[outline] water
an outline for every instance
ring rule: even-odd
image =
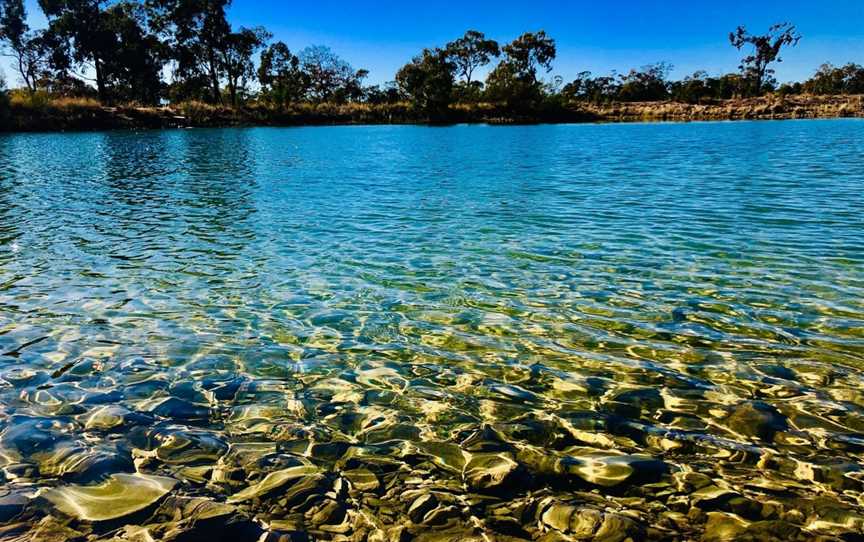
[[[215,532],[240,540],[305,531],[314,539],[503,538],[654,539],[861,536],[864,516],[864,123],[841,121],[504,127],[354,127],[9,135],[0,137],[0,525],[0,533],[133,538],[142,525],[156,538],[172,530],[212,540]]]

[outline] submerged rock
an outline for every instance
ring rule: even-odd
[[[258,498],[264,497],[287,484],[295,482],[306,477],[320,477],[318,468],[313,466],[297,466],[268,474],[262,481],[243,490],[233,495],[228,499],[227,503],[239,503]]]
[[[81,444],[70,441],[64,441],[50,451],[34,454],[31,459],[38,464],[40,476],[60,478],[77,482],[89,482],[101,479],[108,475],[123,472],[134,472],[135,468],[131,456],[127,450],[121,449],[88,449]]]
[[[42,497],[50,502],[60,511],[79,520],[97,522],[120,519],[140,511],[158,502],[174,488],[177,481],[171,478],[138,474],[116,474],[103,484],[92,486],[71,485],[45,490],[41,493]]]
[[[451,443],[439,441],[423,441],[414,443],[419,453],[427,457],[437,466],[446,471],[458,473],[462,472],[470,455],[462,450],[459,446]]]
[[[594,508],[577,506],[573,504],[547,501],[538,506],[538,520],[545,528],[563,533],[575,540],[602,542],[612,542],[641,540],[645,538],[645,528],[633,519],[622,515],[603,511]]]
[[[614,487],[626,483],[640,483],[656,481],[669,471],[669,466],[664,462],[647,455],[639,455],[617,454],[611,451],[577,448],[569,451],[570,455],[560,460],[557,467],[560,472],[580,479],[593,485],[605,487]]]
[[[152,423],[152,417],[139,413],[133,412],[119,405],[104,405],[95,409],[85,416],[84,425],[86,430],[99,431],[118,431],[132,425],[139,425]]]
[[[766,441],[771,441],[776,433],[789,430],[787,419],[774,407],[767,403],[759,401],[741,403],[730,414],[726,421],[728,427],[734,432],[744,436],[760,439]]]
[[[490,453],[474,454],[466,465],[463,473],[464,481],[469,488],[479,491],[502,489],[511,485],[516,479],[519,469],[519,465],[509,454],[503,453],[496,454]]]
[[[153,404],[148,407],[148,411],[163,418],[193,422],[198,422],[207,421],[210,416],[210,411],[208,407],[200,405],[181,399],[174,397],[170,397]]]
[[[664,407],[664,400],[659,390],[655,388],[638,388],[624,391],[617,394],[611,398],[607,404],[607,408],[614,413],[629,418],[638,418],[643,415],[649,415]]]
[[[10,521],[23,511],[29,500],[26,496],[20,493],[11,493],[0,496],[0,523],[5,523]]]

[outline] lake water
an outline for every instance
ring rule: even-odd
[[[597,539],[812,539],[821,535],[861,536],[864,519],[864,121],[824,121],[504,127],[342,127],[0,135],[0,526],[0,536],[134,538],[143,534],[257,540],[266,529],[270,540],[327,539]]]

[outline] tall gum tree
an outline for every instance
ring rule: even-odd
[[[769,65],[775,62],[781,62],[780,53],[782,48],[788,46],[795,47],[801,38],[794,25],[787,23],[780,23],[771,26],[766,34],[760,35],[755,35],[748,32],[745,26],[739,26],[735,32],[730,33],[729,38],[731,45],[741,50],[748,45],[752,47],[752,53],[744,57],[739,67],[744,77],[753,81],[755,94],[761,94],[767,78],[774,74]]]

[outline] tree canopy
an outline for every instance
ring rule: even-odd
[[[747,46],[752,47],[752,52],[743,58],[739,67],[743,76],[753,83],[749,93],[758,95],[762,93],[766,82],[766,78],[772,77],[774,72],[769,66],[775,62],[783,62],[779,55],[783,47],[797,45],[801,38],[795,27],[789,23],[779,23],[771,26],[765,34],[761,35],[750,34],[744,26],[740,26],[733,32],[729,36],[730,43],[739,50]]]
[[[730,44],[745,52],[737,73],[712,74],[701,70],[677,80],[671,79],[672,64],[660,62],[618,73],[595,75],[585,70],[566,83],[551,71],[559,52],[555,40],[544,31],[527,32],[502,45],[473,28],[443,46],[426,48],[397,71],[393,81],[367,87],[368,70],[356,69],[327,46],[313,45],[294,52],[263,27],[233,27],[227,16],[232,0],[37,0],[48,22],[46,29],[29,29],[24,0],[0,0],[0,42],[25,90],[32,95],[41,90],[57,94],[97,96],[102,103],[129,102],[152,104],[198,100],[239,108],[252,101],[284,108],[300,103],[365,103],[378,105],[405,102],[414,111],[431,119],[445,119],[461,104],[473,107],[491,107],[519,115],[553,107],[569,107],[573,104],[670,100],[692,103],[777,93],[845,94],[864,93],[864,70],[858,64],[823,65],[809,81],[778,86],[773,69],[784,51],[799,44],[801,37],[792,23],[774,24],[763,34],[752,34],[742,25],[728,35]]]

